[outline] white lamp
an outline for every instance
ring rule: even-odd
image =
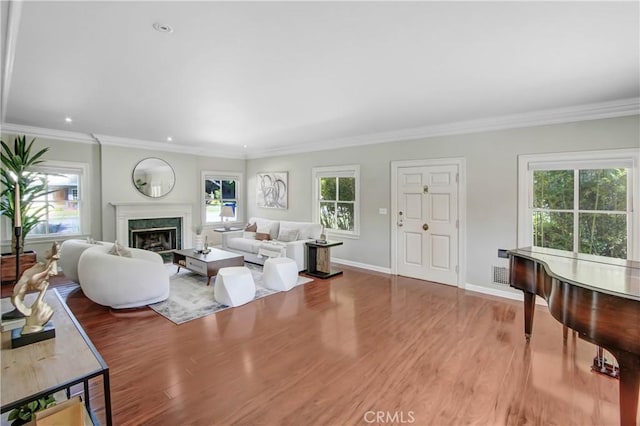
[[[220,217],[223,218],[224,223],[223,224],[225,230],[229,230],[229,226],[226,222],[224,218],[231,218],[235,217],[235,215],[232,206],[224,205],[226,206],[223,206],[220,213]]]

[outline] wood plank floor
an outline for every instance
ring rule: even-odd
[[[593,373],[588,369],[595,354],[595,346],[571,336],[563,345],[562,326],[549,315],[546,307],[537,306],[531,344],[525,344],[521,303],[422,281],[343,267],[344,275],[312,283],[178,326],[147,308],[117,314],[88,300],[79,288],[56,276],[53,281],[109,366],[114,420],[115,425],[225,425],[229,424],[294,425],[412,424],[425,425],[618,425],[618,381]],[[105,422],[100,382],[93,384],[93,405],[101,422]],[[3,296],[11,292],[11,286],[3,285]]]

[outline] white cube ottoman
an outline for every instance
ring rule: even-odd
[[[298,277],[298,270],[296,262],[292,259],[285,257],[279,257],[275,258],[270,258],[265,261],[263,271],[264,286],[270,289],[280,291],[288,291],[296,285]]]
[[[256,287],[250,270],[246,267],[226,267],[220,269],[217,274],[214,286],[214,297],[216,301],[225,305],[233,307],[242,305],[252,301],[255,297]]]

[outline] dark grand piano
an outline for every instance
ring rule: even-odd
[[[636,419],[640,386],[640,262],[615,259],[603,260],[594,256],[569,253],[551,249],[532,247],[508,251],[510,262],[510,286],[524,291],[525,334],[527,341],[531,338],[536,294],[546,299],[551,315],[561,323],[579,333],[581,338],[607,350],[617,358],[619,368],[620,425],[636,425]]]

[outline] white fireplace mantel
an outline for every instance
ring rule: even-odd
[[[128,236],[129,227],[128,221],[134,219],[163,218],[168,218],[177,217],[182,218],[182,242],[182,249],[192,247],[192,205],[184,203],[109,203],[115,207],[116,225],[116,239],[122,244],[128,244],[129,237]]]

